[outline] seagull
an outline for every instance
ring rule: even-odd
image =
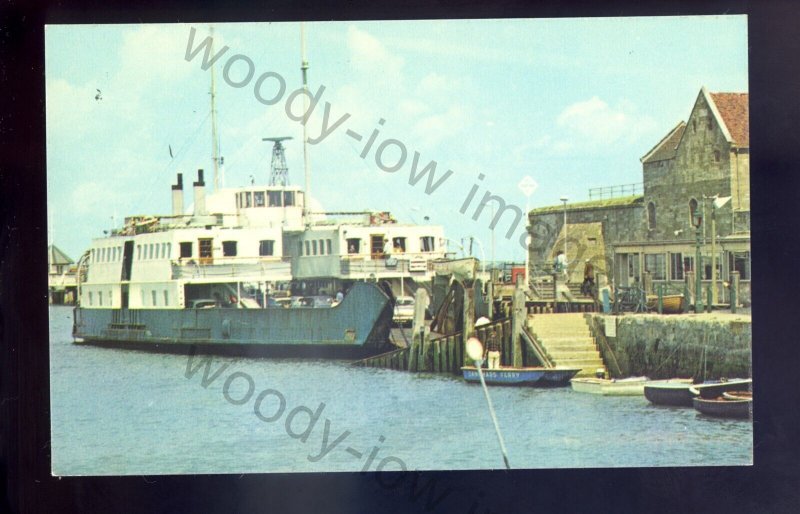
[[[96,89],[97,93],[95,96],[95,100],[100,101],[98,100],[102,100],[102,92],[98,89]]]

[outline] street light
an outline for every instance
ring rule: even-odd
[[[563,220],[564,230],[564,256],[566,264],[566,268],[568,269],[568,262],[569,262],[567,250],[568,249],[567,244],[567,206],[568,196],[561,196],[560,200],[563,204],[564,222]]]
[[[506,469],[510,469],[510,466],[504,441],[501,433],[499,427],[495,412],[491,401],[482,370],[483,358],[483,346],[479,339],[473,336],[468,339],[465,344],[467,355],[474,363],[477,370],[487,403],[489,411],[498,439]],[[475,329],[490,323],[487,318],[481,317],[476,321]]]
[[[702,300],[701,264],[701,251],[702,225],[703,217],[699,209],[696,207],[692,217],[692,224],[696,229],[696,245],[695,268],[695,313],[700,313],[703,307]]]

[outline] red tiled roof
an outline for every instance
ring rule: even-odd
[[[735,144],[740,147],[749,147],[749,93],[709,93],[726,126]]]
[[[654,162],[675,158],[677,146],[681,139],[686,125],[682,120],[681,122],[646,154],[642,161],[643,163]]]

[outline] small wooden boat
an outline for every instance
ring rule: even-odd
[[[678,314],[684,312],[684,296],[681,294],[677,295],[664,295],[662,298],[662,312],[665,314]],[[646,303],[648,310],[656,311],[658,306],[658,295],[647,295],[647,303]]]
[[[652,382],[644,385],[644,396],[654,405],[693,407],[693,398],[699,396],[707,398],[715,398],[727,391],[742,390],[751,386],[753,379],[732,379],[721,381],[711,381],[698,384],[675,382]]]
[[[572,389],[577,392],[606,395],[607,396],[642,396],[646,386],[653,384],[677,384],[683,386],[691,385],[691,379],[673,379],[652,381],[645,377],[632,377],[621,379],[605,379],[589,377],[587,378],[575,378],[571,380]]]
[[[518,367],[503,367],[498,369],[483,369],[484,380],[487,384],[517,386],[550,387],[559,387],[566,386],[571,378],[575,376],[581,369],[571,368]],[[466,366],[461,368],[465,381],[479,384],[480,380],[477,369],[473,366]]]
[[[715,417],[738,418],[748,419],[752,417],[752,397],[748,398],[740,398],[735,396],[730,393],[723,393],[729,396],[727,397],[722,396],[714,399],[708,399],[700,397],[693,398],[693,405],[695,409],[702,414]]]

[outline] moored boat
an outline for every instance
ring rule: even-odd
[[[693,407],[693,398],[699,396],[706,398],[715,398],[727,391],[732,391],[746,389],[752,385],[752,379],[732,379],[721,381],[710,381],[699,384],[672,382],[649,383],[644,385],[644,396],[654,405]]]
[[[718,397],[713,399],[707,398],[697,397],[693,399],[693,405],[696,411],[709,416],[731,418],[741,418],[743,419],[752,418],[752,406],[753,402],[752,398],[740,397],[726,393],[727,396]]]
[[[662,298],[662,312],[665,314],[678,314],[684,312],[684,296],[679,294],[680,295],[664,295]],[[654,311],[657,310],[658,304],[658,295],[648,295],[647,300],[647,308]]]
[[[500,385],[546,387],[562,387],[568,385],[570,379],[578,373],[581,369],[568,368],[520,367],[504,367],[497,369],[483,369],[484,380],[487,384]],[[461,368],[465,381],[479,384],[480,380],[477,369],[473,366],[466,366]]]
[[[590,377],[584,378],[574,378],[570,381],[573,390],[577,392],[613,396],[640,396],[644,394],[645,387],[651,384],[667,384],[690,385],[692,379],[673,379],[652,381],[645,377],[630,377],[622,379],[606,379]]]

